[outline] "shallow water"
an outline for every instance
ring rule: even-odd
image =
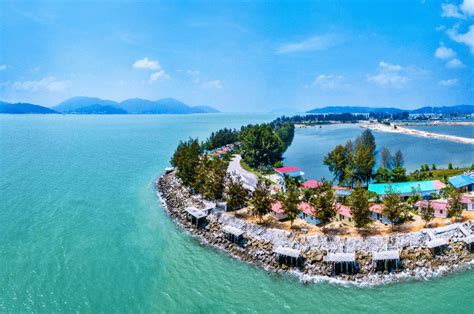
[[[347,287],[325,283],[304,285],[290,276],[275,275],[233,259],[198,242],[176,228],[166,215],[157,200],[152,183],[167,165],[178,140],[194,136],[205,137],[213,130],[223,127],[237,127],[242,124],[272,120],[272,115],[242,115],[220,114],[181,116],[0,116],[0,312],[73,312],[152,312],[337,312],[473,312],[474,270],[430,281],[403,283],[374,288]],[[315,151],[324,151],[316,143],[346,140],[335,131],[335,140],[328,133],[321,139],[312,141]],[[311,135],[299,131],[288,155]],[[464,159],[458,156],[466,147],[454,145],[459,149],[451,153],[454,158]],[[344,130],[355,137],[360,129]],[[420,140],[410,140],[410,145],[421,145]],[[387,139],[392,135],[385,134],[387,143],[400,141]],[[425,162],[422,155],[416,164]]]
[[[474,126],[460,125],[456,125],[454,126],[410,126],[406,128],[408,128],[415,129],[428,132],[444,134],[470,138],[474,138]]]

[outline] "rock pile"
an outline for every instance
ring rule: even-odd
[[[309,236],[303,235],[297,236],[293,233],[283,230],[266,228],[255,224],[248,223],[227,213],[221,212],[212,213],[208,216],[206,225],[198,228],[187,220],[187,214],[184,209],[191,205],[204,208],[204,204],[198,202],[187,188],[183,186],[173,171],[169,172],[157,180],[156,186],[160,197],[169,215],[176,224],[198,238],[202,242],[223,250],[234,257],[274,272],[285,272],[290,271],[306,281],[329,279],[332,273],[331,266],[323,261],[328,251],[335,252],[355,252],[359,269],[356,275],[342,274],[338,276],[339,280],[358,283],[378,284],[391,281],[410,278],[426,278],[445,273],[461,267],[470,265],[474,259],[474,254],[469,253],[462,241],[463,236],[455,225],[436,229],[432,229],[436,236],[448,240],[448,245],[441,255],[435,255],[425,246],[429,238],[424,232],[405,234],[398,234],[387,237],[378,236],[362,238],[346,238],[335,236]],[[372,252],[395,248],[400,249],[400,259],[402,263],[402,269],[399,273],[374,272],[372,262]],[[278,262],[278,257],[272,250],[278,246],[288,247],[300,250],[304,262],[301,267],[289,267]],[[239,245],[227,240],[223,231],[223,226],[232,226],[244,231],[244,242]],[[471,221],[463,225],[467,230],[471,230],[474,226]]]

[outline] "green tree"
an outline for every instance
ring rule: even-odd
[[[393,169],[391,173],[391,178],[393,182],[403,182],[407,180],[406,171],[406,169],[402,167],[397,167]]]
[[[282,160],[282,155],[284,151],[284,144],[278,135],[275,134],[270,126],[271,125],[263,124],[245,128],[241,133],[239,137],[242,151],[242,156],[245,162],[251,167],[256,168],[263,166],[270,166],[274,164],[278,161]]]
[[[422,205],[419,210],[419,213],[421,217],[425,223],[425,227],[434,217],[434,210],[431,205],[427,200],[426,204],[427,203],[426,205]]]
[[[242,180],[240,176],[232,177],[228,176],[226,182],[226,188],[225,192],[226,196],[227,208],[231,210],[239,209],[245,206],[248,200],[249,192],[248,190],[244,188]]]
[[[285,151],[291,144],[293,140],[294,136],[294,124],[290,122],[283,122],[285,123],[281,123],[274,125],[274,131],[276,135],[280,138],[283,143],[283,151]]]
[[[395,168],[399,168],[403,167],[404,163],[404,158],[402,153],[401,150],[398,150],[395,154],[393,159],[393,163]]]
[[[252,198],[249,200],[252,210],[253,215],[258,217],[261,223],[263,217],[269,212],[272,205],[272,200],[268,184],[263,180],[259,179],[255,188],[252,194]]]
[[[435,164],[433,163],[431,168],[432,170],[436,170],[437,169]]]
[[[407,202],[412,208],[417,202],[422,200],[422,198],[417,190],[413,189],[412,190],[412,195],[409,196],[407,200]]]
[[[386,147],[383,147],[381,151],[380,150],[381,167],[386,169],[390,169],[392,165],[392,158],[390,150]]]
[[[196,170],[197,175],[192,185],[192,187],[200,193],[204,198],[212,200],[217,200],[222,199],[225,188],[226,175],[228,163],[220,159],[211,159],[206,156],[202,156],[199,160]]]
[[[375,175],[375,179],[376,179],[378,183],[390,182],[391,178],[391,174],[389,170],[388,169],[383,167],[379,167]]]
[[[299,191],[296,187],[292,186],[287,187],[285,192],[280,193],[277,197],[281,204],[283,212],[288,216],[292,227],[294,221],[299,213],[298,205],[300,201],[299,200],[299,195],[300,197]]]
[[[183,184],[189,186],[195,180],[196,174],[196,168],[199,161],[199,157],[202,151],[198,140],[190,138],[188,141],[181,141],[175,151],[173,155],[171,160],[171,164],[177,169],[177,176],[182,180]]]
[[[449,163],[448,165],[448,169],[451,170],[453,169],[453,167],[452,163]]]
[[[351,210],[356,227],[361,228],[366,226],[371,222],[369,217],[370,213],[369,206],[369,199],[366,190],[360,187],[356,187],[352,193],[349,197],[349,201],[351,208]]]
[[[238,138],[238,134],[237,130],[224,128],[224,129],[219,130],[216,132],[212,132],[210,136],[206,141],[204,144],[204,146],[207,150],[211,150],[236,142]]]
[[[332,218],[336,215],[335,202],[336,201],[335,194],[329,182],[323,180],[321,185],[315,189],[315,193],[309,202],[315,210],[315,215],[322,223],[326,223],[330,222]]]
[[[341,184],[346,183],[349,179],[347,175],[348,168],[352,167],[352,152],[350,146],[346,144],[346,146],[341,145],[337,145],[324,159],[324,164],[328,166],[329,170],[334,174],[334,178]]]
[[[391,221],[395,223],[400,222],[403,218],[404,210],[404,206],[402,198],[398,194],[394,193],[390,187],[385,196],[384,195],[383,203],[384,207],[382,213]]]
[[[376,150],[375,140],[373,135],[371,131],[367,129],[356,139],[354,152],[353,156],[354,174],[356,182],[367,184],[373,177],[373,171],[376,160],[376,155],[375,148]]]
[[[461,216],[463,209],[463,205],[461,201],[462,195],[458,190],[452,187],[448,189],[448,196],[449,194],[448,203],[448,208],[449,206],[448,212],[448,216],[451,217],[459,218]]]

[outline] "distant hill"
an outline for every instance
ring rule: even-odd
[[[57,114],[58,112],[49,108],[37,105],[26,103],[16,103],[14,104],[0,101],[0,113],[7,114]]]
[[[78,108],[74,110],[75,115],[76,114],[128,114],[126,113],[128,112],[121,108],[105,105],[99,105],[97,104]]]
[[[98,98],[92,97],[85,97],[79,96],[81,97],[74,97],[66,100],[55,106],[54,110],[65,113],[75,113],[80,108],[87,107],[95,105],[115,107],[115,108],[119,108],[118,103],[110,100],[106,100]]]
[[[321,108],[317,108],[307,111],[307,113],[374,113],[382,113],[393,114],[403,112],[407,112],[411,114],[427,114],[431,113],[436,114],[458,113],[469,114],[474,113],[474,106],[470,105],[459,105],[455,106],[429,107],[424,107],[412,110],[410,109],[402,109],[390,107],[367,107],[345,106],[330,106]]]
[[[135,114],[183,114],[220,112],[216,109],[208,106],[198,106],[194,107],[187,105],[180,101],[172,98],[166,98],[154,101],[145,99],[135,98],[126,100],[119,103],[114,101],[91,97],[74,97],[62,102],[53,108],[56,110],[65,113],[88,114],[92,111],[99,111],[104,114],[113,114],[124,113],[117,110],[122,110],[126,113]],[[108,107],[105,111],[103,107]]]

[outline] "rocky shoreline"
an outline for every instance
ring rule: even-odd
[[[297,276],[304,282],[330,281],[344,283],[352,283],[360,285],[375,285],[402,280],[419,279],[425,279],[445,274],[457,270],[470,268],[474,263],[474,255],[467,250],[466,245],[462,242],[463,234],[458,228],[461,223],[441,228],[430,229],[435,235],[448,241],[448,247],[442,255],[433,255],[426,245],[429,238],[425,232],[421,232],[406,234],[396,234],[389,236],[375,236],[363,238],[347,238],[335,236],[318,236],[296,235],[292,232],[276,229],[272,229],[249,223],[237,217],[233,214],[220,211],[213,212],[207,218],[208,223],[204,228],[198,228],[187,220],[187,215],[184,209],[192,204],[197,206],[195,198],[180,182],[172,170],[159,178],[156,182],[157,192],[168,214],[177,225],[199,239],[199,241],[224,251],[233,257],[273,272],[282,273],[290,273]],[[323,261],[328,252],[355,252],[356,260],[360,266],[359,271],[354,275],[341,274],[337,276],[331,276],[332,271],[331,266]],[[400,259],[403,266],[401,271],[393,273],[383,272],[374,272],[372,268],[372,252],[397,248],[400,252]],[[277,257],[273,250],[277,246],[292,247],[301,251],[305,263],[300,267],[289,267],[278,262]],[[238,228],[244,231],[245,245],[240,246],[231,242],[226,239],[223,230],[224,226],[230,226]],[[473,230],[474,225],[472,221],[462,224],[466,230]]]

